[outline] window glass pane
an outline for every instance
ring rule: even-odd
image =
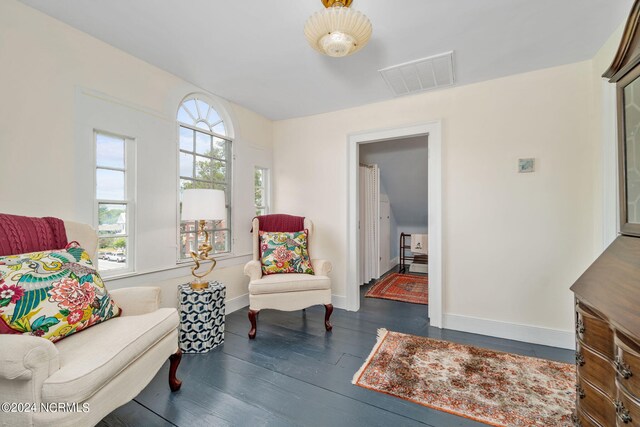
[[[188,124],[190,124],[193,122],[193,118],[188,114],[185,108],[181,106],[178,112],[178,117],[177,115],[178,121]]]
[[[198,115],[196,107],[195,100],[191,99],[183,103],[183,108],[185,108],[190,114],[193,118],[197,119]],[[191,119],[185,123],[191,124],[195,122],[195,120]]]
[[[127,259],[127,253],[128,239],[125,237],[116,237],[112,238],[99,238],[98,261],[98,267],[100,271],[119,269],[126,268],[128,264]]]
[[[206,228],[207,230],[220,229],[224,229],[228,228],[228,223],[226,219],[221,220],[211,221],[206,221]]]
[[[125,165],[125,143],[124,139],[102,134],[96,134],[96,158],[97,166],[120,168],[124,169]]]
[[[213,144],[212,157],[219,158],[217,159],[227,160],[227,152],[226,154],[227,146],[227,141],[224,140],[219,138],[213,137]]]
[[[227,230],[223,231],[217,231],[213,233],[213,241],[212,245],[214,248],[214,253],[218,253],[229,252],[230,243],[229,240],[229,234]]]
[[[210,182],[206,182],[187,179],[181,179],[180,182],[180,188],[181,190],[188,189],[208,189],[212,188],[212,184]],[[220,189],[218,188],[214,186],[215,189]],[[223,188],[219,188],[223,190],[225,189]]]
[[[208,132],[210,131],[210,129],[209,125],[205,122],[200,121],[200,122],[197,123],[196,126],[198,128]]]
[[[194,150],[194,131],[190,129],[184,127],[180,127],[180,149],[193,152]]]
[[[199,118],[205,120],[206,120],[208,114],[209,106],[208,104],[200,100],[197,100],[197,105],[200,115],[199,113]]]
[[[180,231],[181,233],[188,232],[195,232],[197,229],[197,222],[195,221],[182,221],[180,227]]]
[[[218,134],[227,136],[226,135],[226,130],[223,122],[221,122],[212,127],[212,131]]]
[[[211,149],[211,136],[207,134],[200,132],[196,132],[196,152],[199,154],[210,155]]]
[[[222,119],[218,113],[215,109],[211,108],[211,109],[209,113],[209,120],[208,120],[210,124],[217,124],[217,123],[222,121]]]
[[[266,210],[263,208],[257,208],[256,211],[256,216],[266,215],[264,214],[266,214]]]
[[[180,257],[183,259],[190,257],[190,251],[196,251],[197,245],[196,233],[181,233],[180,238]]]
[[[108,235],[122,235],[127,233],[126,226],[126,218],[127,204],[107,204],[99,203],[98,224],[98,231],[101,236]]]
[[[264,170],[256,167],[254,177],[254,186],[255,190],[254,199],[254,206],[265,206],[263,182]]]
[[[226,182],[226,162],[211,159],[207,157],[196,156],[196,178],[208,181]]]
[[[216,160],[212,160],[206,157],[196,156],[196,177],[203,180],[221,182],[226,182],[226,162]]]
[[[256,187],[255,190],[255,200],[254,205],[257,206],[263,206],[266,204],[264,198],[264,189],[261,187]]]
[[[121,171],[117,171],[101,169],[96,169],[96,195],[97,199],[110,200],[125,200],[125,173]]]
[[[180,175],[186,177],[193,177],[193,166],[194,158],[192,154],[187,154],[180,151]]]

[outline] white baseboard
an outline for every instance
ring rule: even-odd
[[[390,266],[395,267],[398,263],[399,265],[399,257],[396,257],[390,260],[390,264],[388,265],[392,265]]]
[[[248,306],[249,304],[249,295],[248,293],[238,297],[226,300],[225,303],[226,307],[225,308],[225,314],[229,314]]]
[[[346,309],[347,309],[347,300],[346,296],[343,296],[332,294],[332,303],[335,308]]]
[[[568,349],[575,349],[575,333],[571,331],[560,330],[542,327],[518,324],[452,314],[444,314],[443,328],[507,339]]]

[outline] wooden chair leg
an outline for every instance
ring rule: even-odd
[[[327,331],[331,331],[332,329],[332,325],[330,322],[330,317],[333,311],[333,305],[331,304],[326,304],[325,307],[325,327]]]
[[[251,324],[251,328],[248,334],[249,338],[251,339],[255,339],[256,335],[256,319],[259,313],[259,310],[251,310],[251,308],[248,312],[248,316]]]
[[[178,367],[181,361],[182,352],[179,348],[176,353],[169,356],[170,363],[169,376],[169,385],[172,392],[175,392],[181,389],[182,381],[177,378],[176,375]]]

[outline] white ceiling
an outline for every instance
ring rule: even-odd
[[[467,84],[512,74],[590,59],[626,17],[633,0],[403,0],[399,1],[355,0],[352,6],[368,15],[373,25],[373,40],[361,51],[347,58],[330,58],[321,55],[308,46],[303,33],[303,25],[309,15],[323,7],[319,0],[239,1],[207,0],[120,0],[98,1],[76,0],[21,0],[26,4],[207,90],[258,112],[271,119],[283,119],[325,112],[393,98],[377,70],[400,63],[454,50],[457,84]]]
[[[374,143],[361,144],[359,153],[361,162],[368,164],[377,164],[380,169],[380,181],[389,199],[390,205],[398,225],[408,227],[421,227],[426,228],[428,224],[428,167],[428,140],[427,136],[421,136]]]

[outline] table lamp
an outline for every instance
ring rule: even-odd
[[[208,287],[208,282],[203,279],[214,269],[216,262],[209,254],[213,249],[209,242],[209,234],[206,228],[206,220],[221,220],[226,219],[227,214],[224,191],[220,190],[206,189],[188,189],[183,191],[182,196],[182,202],[181,221],[198,221],[197,233],[197,237],[203,236],[202,242],[198,247],[198,253],[191,251],[190,254],[196,265],[192,269],[192,274],[195,278],[190,283],[193,290],[201,290]],[[197,273],[202,261],[211,261],[212,263],[209,269],[202,273]]]

